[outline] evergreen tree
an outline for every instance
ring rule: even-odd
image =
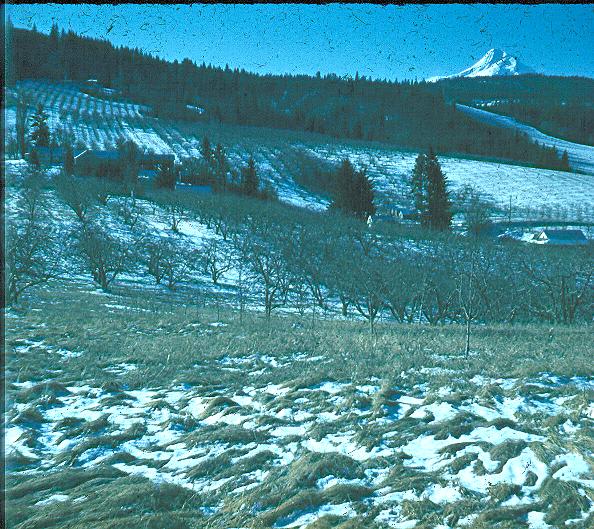
[[[138,146],[131,140],[122,142],[118,140],[117,151],[118,149],[120,157],[118,165],[121,178],[124,182],[133,184],[137,182],[138,177],[140,154]]]
[[[426,212],[427,202],[427,158],[425,154],[420,153],[416,159],[411,180],[411,191],[413,196],[415,209],[419,212]]]
[[[353,187],[355,169],[349,159],[344,159],[336,174],[335,178],[334,195],[332,203],[330,205],[330,209],[340,211],[348,215],[352,210],[352,195],[351,191]]]
[[[54,155],[59,148],[60,146],[54,134],[51,139],[49,147],[50,147],[50,164],[51,166],[54,162]]]
[[[40,168],[41,164],[38,152],[36,147],[34,147],[31,151],[29,160],[30,164],[37,168]]]
[[[258,191],[259,187],[259,181],[253,157],[250,156],[247,167],[242,170],[241,187],[241,191],[244,195],[253,197],[257,196]]]
[[[64,172],[66,175],[70,176],[74,174],[74,157],[73,148],[70,142],[66,142],[64,145],[64,158],[63,162]]]
[[[10,17],[8,17],[5,28],[5,83],[7,87],[13,88],[15,84],[14,57],[13,59],[14,52],[12,48],[14,40],[13,37],[13,31],[14,27]]]
[[[210,164],[211,163],[213,159],[213,155],[211,145],[209,140],[207,136],[205,136],[202,141],[201,148],[201,153],[205,161]]]
[[[158,167],[158,169],[154,184],[156,188],[174,189],[176,181],[176,173],[174,165],[172,162],[162,162]]]
[[[18,90],[17,93],[16,116],[16,124],[17,141],[21,157],[24,158],[27,150],[27,124],[29,120],[29,103],[22,90]]]
[[[330,206],[330,209],[337,210],[347,215],[351,215],[362,220],[375,213],[373,187],[372,183],[364,171],[366,170],[356,171],[349,159],[344,159],[336,174],[335,181],[334,199]]]
[[[214,152],[215,172],[215,187],[219,190],[225,191],[227,187],[227,174],[230,167],[224,150],[220,142],[216,147]]]
[[[449,230],[452,218],[450,198],[447,188],[447,179],[442,170],[438,160],[431,147],[427,159],[426,171],[427,179],[427,206],[424,223],[433,229],[440,230]]]
[[[39,104],[35,113],[32,117],[31,129],[31,139],[35,147],[49,147],[50,141],[50,131],[47,122],[48,116],[44,111],[43,106]]]
[[[366,220],[370,216],[374,214],[376,210],[374,203],[373,204],[374,199],[373,184],[367,175],[365,170],[363,169],[356,172],[353,184],[352,196],[353,206],[353,212],[354,216],[362,220]]]

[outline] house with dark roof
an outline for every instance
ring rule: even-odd
[[[151,179],[156,177],[157,172],[160,165],[173,165],[175,162],[175,156],[168,154],[155,154],[151,153],[149,154],[144,154],[140,155],[139,164],[139,176],[143,178]]]
[[[535,234],[530,242],[538,244],[556,245],[563,246],[568,246],[585,245],[589,243],[582,230],[576,229],[542,229],[539,233]]]
[[[77,176],[105,176],[114,174],[119,171],[120,152],[113,150],[94,150],[88,149],[74,157],[74,171]]]
[[[95,150],[87,149],[75,157],[75,174],[82,176],[113,176],[118,174],[121,170],[120,163],[121,155],[119,151],[115,150]],[[162,164],[175,164],[175,156],[167,154],[150,154],[139,154],[138,161],[139,176],[150,179],[155,177],[159,166]]]

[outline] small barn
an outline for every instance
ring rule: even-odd
[[[538,244],[556,245],[563,246],[569,246],[584,245],[588,244],[588,240],[580,229],[544,229],[533,236],[531,242]]]
[[[168,164],[173,165],[175,162],[175,156],[168,154],[154,154],[144,154],[140,155],[139,164],[139,176],[150,179],[154,178],[156,176],[159,166],[163,164]]]

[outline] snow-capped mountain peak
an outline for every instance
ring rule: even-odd
[[[521,62],[515,57],[500,49],[494,48],[488,51],[485,55],[470,67],[456,74],[445,76],[432,77],[427,79],[428,82],[433,82],[441,79],[463,77],[487,77],[517,75],[535,73],[531,68]]]

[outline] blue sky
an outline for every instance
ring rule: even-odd
[[[537,71],[548,74],[594,76],[594,9],[587,5],[424,5],[386,6],[358,4],[298,5],[101,5],[88,4],[74,5],[7,5],[6,12],[17,27],[32,27],[34,23],[40,31],[48,31],[52,23],[92,37],[105,37],[117,45],[137,47],[170,60],[188,58],[196,61],[241,68],[260,73],[336,73],[340,75],[359,73],[373,78],[408,79],[455,73],[471,65],[490,48],[497,47],[509,52]]]

